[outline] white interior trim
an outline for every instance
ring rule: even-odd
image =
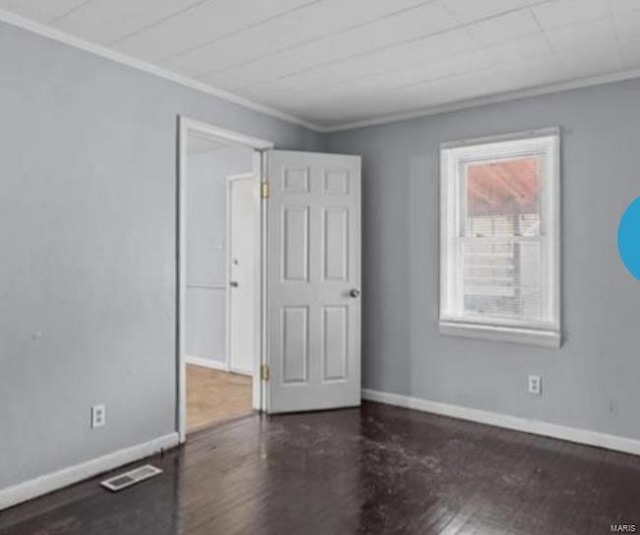
[[[187,288],[209,289],[212,290],[226,290],[226,285],[224,284],[207,283],[197,282],[192,283],[188,283]]]
[[[444,403],[408,396],[390,393],[369,389],[362,389],[362,395],[363,399],[415,410],[461,419],[508,429],[564,440],[571,442],[613,450],[636,455],[640,455],[640,440],[535,420]]]
[[[261,199],[260,205],[259,254],[260,261],[255,275],[259,283],[259,301],[260,305],[259,316],[259,330],[258,337],[255,343],[259,348],[256,354],[253,387],[253,395],[254,409],[256,409],[255,404],[259,402],[261,409],[268,413],[270,408],[269,388],[262,388],[261,364],[268,362],[267,350],[268,346],[268,324],[267,320],[269,312],[268,277],[267,267],[269,259],[268,238],[268,199]],[[262,158],[254,157],[254,171],[260,174],[261,180],[268,181],[269,159],[270,152],[262,152]]]
[[[172,433],[144,443],[118,450],[100,457],[93,459],[35,478],[0,491],[0,510],[4,509],[49,493],[122,466],[145,458],[176,446],[180,443],[178,433]]]
[[[90,42],[54,28],[23,17],[5,10],[0,9],[0,21],[22,29],[122,64],[181,85],[257,112],[299,125],[314,131],[321,131],[319,126],[284,112],[255,102],[227,91],[211,86],[202,82],[174,72],[103,46]]]
[[[186,363],[190,365],[198,366],[220,371],[244,375],[253,377],[254,373],[254,370],[233,366],[228,362],[221,360],[215,360],[208,358],[190,355],[186,355]]]
[[[448,142],[440,144],[440,285],[439,298],[440,318],[439,325],[441,334],[529,344],[557,348],[561,345],[561,312],[560,185],[560,127],[542,129]],[[465,208],[461,193],[465,186],[463,163],[505,157],[521,157],[529,154],[545,156],[544,179],[541,192],[541,232],[533,241],[539,242],[541,246],[543,277],[548,283],[541,286],[540,291],[545,304],[543,317],[536,322],[523,317],[513,318],[484,318],[468,314],[464,309],[464,287],[463,272],[465,264],[461,247],[465,240],[475,241],[475,236],[468,237],[462,222]]]
[[[227,186],[229,186],[229,183],[232,182],[242,180],[248,180],[254,178],[254,174],[251,172],[247,172],[245,173],[236,174],[232,175],[228,175],[226,178],[227,182]]]
[[[179,117],[180,129],[185,131],[186,134],[193,134],[198,137],[207,139],[211,139],[226,144],[231,144],[242,145],[257,150],[269,150],[274,148],[274,143],[263,139],[243,134],[232,130],[226,129],[192,118],[181,116]],[[184,155],[188,158],[188,152]]]
[[[559,348],[561,345],[561,336],[560,331],[531,329],[498,325],[479,324],[459,322],[440,321],[439,326],[440,334],[450,336],[457,336],[469,338],[516,343],[541,346],[551,348]]]
[[[460,101],[394,114],[389,114],[374,118],[348,122],[336,125],[326,125],[320,126],[318,131],[326,133],[343,131],[381,125],[413,119],[443,114],[445,113],[521,99],[585,88],[628,80],[640,78],[640,69],[632,69],[626,71],[545,85],[526,89],[501,93]]]
[[[264,152],[275,147],[272,142],[225,129],[191,118],[179,116],[178,121],[178,180],[177,249],[178,294],[177,303],[177,387],[178,391],[176,416],[177,428],[181,443],[186,442],[186,335],[187,253],[186,249],[187,239],[187,195],[188,183],[187,162],[189,157],[188,148],[188,136],[193,134],[227,144],[240,145],[254,149],[253,160],[254,171],[257,181],[262,181],[262,162]],[[263,395],[260,377],[260,365],[262,358],[261,346],[255,355],[256,365],[253,374],[253,408],[261,411]],[[262,288],[259,288],[260,295],[262,299]],[[263,257],[259,254],[260,263]],[[261,252],[263,245],[259,243]],[[265,311],[261,307],[260,314]],[[255,339],[258,340],[258,332]]]
[[[229,372],[240,375],[244,375],[247,376],[252,377],[254,373],[253,370],[238,367],[230,366],[229,371]]]
[[[225,360],[214,360],[210,358],[201,357],[199,356],[187,355],[185,360],[187,364],[198,366],[221,371],[229,372],[230,370],[229,363]]]
[[[529,138],[550,137],[554,136],[559,137],[562,131],[560,126],[551,127],[499,134],[444,142],[440,144],[440,150],[444,150],[463,147],[513,141],[518,141]]]

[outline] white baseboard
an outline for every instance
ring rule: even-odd
[[[186,363],[197,366],[223,371],[231,371],[227,362],[213,360],[208,358],[186,355]]]
[[[233,373],[252,377],[253,375],[253,371],[249,369],[244,368],[230,367],[229,370]]]
[[[7,488],[0,491],[0,510],[4,509],[35,498],[130,463],[137,461],[178,445],[179,439],[178,433],[172,433],[147,442],[115,451],[109,454],[51,473],[36,478]]]
[[[466,420],[513,430],[545,436],[591,446],[599,447],[631,454],[640,455],[640,440],[555,424],[498,413],[486,411],[412,397],[368,389],[362,389],[362,398],[368,400],[450,417]]]

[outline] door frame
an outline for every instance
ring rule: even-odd
[[[226,176],[226,205],[227,209],[226,216],[226,262],[225,269],[226,287],[225,291],[226,307],[225,313],[226,321],[226,327],[225,350],[227,357],[227,366],[230,371],[236,373],[244,373],[246,372],[233,370],[231,350],[231,278],[231,238],[232,234],[231,211],[232,185],[236,182],[242,180],[251,180],[255,178],[255,173],[242,173]],[[256,290],[256,295],[261,291],[259,286],[261,267],[259,261],[254,264],[256,264],[253,275],[254,281],[257,285]],[[260,213],[258,212],[256,217],[256,250],[259,259],[260,239]],[[255,355],[260,353],[260,336],[254,337],[254,369],[251,375],[255,375],[256,360]],[[254,318],[254,324],[258,329],[259,336],[260,315],[256,314]]]
[[[233,145],[245,146],[254,150],[254,172],[259,175],[258,180],[262,183],[265,167],[265,151],[275,148],[273,142],[249,136],[230,130],[224,129],[202,121],[179,115],[178,120],[177,204],[176,208],[177,240],[177,253],[176,338],[177,390],[176,426],[181,444],[186,440],[186,298],[187,289],[186,266],[187,202],[188,176],[187,172],[188,150],[188,137],[191,132],[203,137]],[[263,280],[261,275],[257,288],[259,308],[259,321],[257,326],[260,343],[260,349],[255,356],[256,360],[253,375],[253,408],[262,411],[264,393],[263,395],[260,374],[264,351],[262,330],[265,310]],[[263,239],[264,203],[262,200],[259,219],[261,228],[258,244],[259,250],[258,258],[261,272],[264,266],[264,246]]]

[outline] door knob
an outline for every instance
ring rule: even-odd
[[[350,297],[354,298],[358,298],[360,295],[360,291],[361,290],[353,288],[355,289],[351,289],[349,293]]]
[[[230,281],[230,283],[229,283],[232,288],[237,288],[239,285],[237,281]]]

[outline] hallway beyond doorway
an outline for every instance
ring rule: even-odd
[[[248,376],[226,372],[195,365],[187,364],[187,431],[190,432],[212,424],[247,414],[252,413],[252,378]]]

